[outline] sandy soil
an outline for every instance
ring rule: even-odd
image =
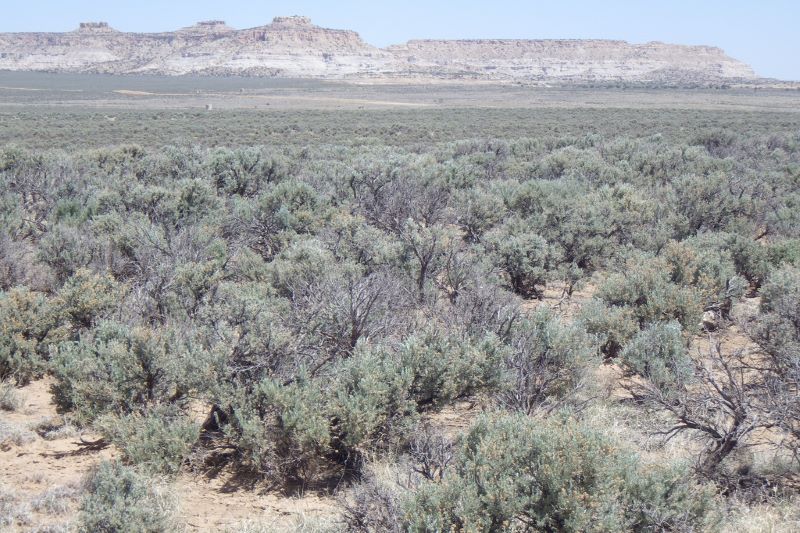
[[[187,531],[210,532],[231,530],[235,531],[241,524],[249,522],[269,527],[277,531],[296,531],[303,523],[321,521],[334,521],[339,513],[336,497],[307,494],[291,497],[265,492],[257,487],[239,486],[232,475],[226,474],[214,479],[185,474],[179,477],[174,485],[181,502],[180,520],[186,523]]]
[[[24,519],[8,531],[30,531],[34,526],[61,524],[68,522],[77,509],[77,496],[83,476],[99,461],[114,458],[115,451],[108,447],[97,449],[82,442],[97,439],[92,435],[72,432],[60,437],[46,439],[32,430],[43,421],[57,422],[58,417],[49,392],[51,380],[45,379],[33,383],[18,391],[23,406],[14,413],[0,412],[0,422],[15,429],[23,437],[6,438],[0,442],[0,469],[3,473],[0,483],[0,487],[13,492]],[[60,497],[55,496],[50,510],[39,501],[49,492],[53,494],[58,493],[69,494]]]

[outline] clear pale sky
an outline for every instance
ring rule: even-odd
[[[800,81],[800,0],[638,0],[521,0],[449,1],[417,0],[393,1],[340,0],[329,2],[309,0],[281,1],[213,0],[145,0],[131,1],[109,0],[0,0],[3,15],[0,19],[0,32],[29,31],[69,31],[82,21],[106,21],[119,30],[148,32],[174,30],[205,19],[221,19],[237,29],[262,25],[279,15],[307,15],[319,26],[356,30],[368,42],[377,46],[400,43],[413,38],[604,38],[643,42],[654,40],[682,44],[707,44],[721,47],[730,55],[751,64],[760,76]]]

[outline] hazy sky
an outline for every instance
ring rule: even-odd
[[[226,0],[136,0],[0,0],[3,15],[0,19],[0,31],[65,31],[73,29],[81,21],[105,21],[123,31],[170,31],[206,19],[222,19],[238,29],[266,24],[275,16],[299,14],[311,17],[314,23],[327,27],[357,30],[368,43],[380,46],[399,43],[414,38],[606,38],[642,42],[654,40],[685,44],[707,44],[719,46],[732,56],[751,64],[760,76],[800,80],[800,0],[639,0],[509,0],[461,1],[407,0],[403,1],[359,0],[314,1]]]

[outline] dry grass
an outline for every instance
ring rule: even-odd
[[[15,489],[7,487],[0,486],[0,528],[4,531],[16,525],[25,526],[30,524],[30,514],[29,507],[23,502]]]
[[[63,416],[46,416],[31,425],[31,429],[44,439],[50,441],[55,440],[76,438],[79,434],[78,429],[74,426]]]
[[[8,422],[0,419],[0,450],[6,451],[12,448],[28,445],[36,440],[36,435],[18,424]]]
[[[36,526],[30,530],[30,533],[70,533],[72,530],[70,523],[60,523],[56,524],[43,524]]]
[[[795,497],[790,499],[781,500],[767,504],[754,505],[738,504],[734,502],[730,503],[728,512],[723,522],[721,530],[740,533],[797,533],[800,529],[800,498]]]
[[[16,411],[21,408],[22,402],[15,386],[9,382],[5,381],[0,381],[0,411]]]
[[[331,518],[323,518],[303,515],[290,519],[284,524],[276,524],[273,520],[257,521],[249,520],[237,523],[225,530],[225,533],[332,533],[342,531],[342,525],[338,520]]]
[[[68,513],[71,507],[79,498],[79,486],[75,484],[60,486],[54,486],[47,489],[31,501],[31,506],[34,511],[51,515],[62,515]]]

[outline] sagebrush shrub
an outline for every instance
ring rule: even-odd
[[[411,393],[414,374],[401,367],[400,362],[385,350],[360,346],[352,358],[339,364],[332,374],[329,410],[334,421],[331,429],[335,436],[334,445],[344,453],[357,453],[366,451],[387,441],[404,439],[416,419],[417,403]]]
[[[38,261],[50,267],[55,276],[58,283],[62,283],[80,269],[85,268],[89,265],[93,257],[94,242],[85,233],[74,227],[63,224],[57,224],[44,236],[39,245],[37,256]]]
[[[506,276],[508,285],[514,292],[524,297],[541,298],[551,270],[554,270],[557,261],[551,248],[543,237],[534,233],[527,229],[522,221],[516,221],[511,224],[505,224],[487,236],[486,240],[494,256],[493,260],[495,264]]]
[[[237,195],[249,197],[257,196],[268,184],[282,180],[287,173],[286,162],[261,148],[252,147],[231,150],[220,148],[211,153],[207,164],[211,178],[217,190],[228,195]]]
[[[334,442],[351,455],[387,441],[404,441],[419,412],[439,408],[457,399],[480,392],[496,390],[501,385],[502,373],[501,362],[505,350],[496,338],[490,337],[474,341],[452,338],[433,332],[409,338],[395,350],[362,347],[351,360],[341,363],[331,375],[329,411],[334,424]]]
[[[540,421],[517,415],[483,416],[464,436],[452,468],[441,483],[426,482],[405,503],[403,518],[408,531],[581,531],[608,531],[691,530],[705,528],[712,517],[713,501],[709,489],[698,486],[680,468],[643,465],[637,457],[600,431],[570,417]]]
[[[15,387],[9,381],[0,380],[0,411],[14,411],[22,406],[22,401]]]
[[[619,358],[624,368],[649,380],[662,390],[668,390],[671,385],[685,384],[690,381],[694,372],[694,365],[687,353],[686,343],[680,326],[676,321],[667,323],[654,323],[638,333],[625,347],[622,351]]]
[[[434,330],[423,335],[413,336],[394,348],[358,345],[353,355],[312,376],[304,369],[294,379],[283,383],[273,379],[264,379],[253,387],[235,386],[233,395],[226,399],[230,414],[223,430],[238,449],[244,462],[257,471],[272,474],[279,478],[312,481],[337,465],[357,466],[361,455],[392,443],[400,444],[406,441],[420,411],[440,408],[453,400],[484,391],[493,391],[501,384],[503,347],[494,336],[473,340],[449,337]]]
[[[123,415],[107,415],[96,421],[96,426],[120,452],[126,463],[134,464],[144,472],[160,474],[176,474],[199,436],[200,427],[174,406],[167,405],[153,408],[144,413],[131,413]]]
[[[769,261],[769,250],[765,247],[751,239],[746,238],[739,235],[730,235],[726,241],[725,244],[731,255],[738,273],[748,280],[750,284],[757,288],[761,286],[768,276],[772,266]]]
[[[134,470],[117,462],[102,462],[87,477],[85,484],[86,493],[81,501],[76,527],[80,533],[163,533],[174,530],[180,526],[175,518],[175,502],[163,487],[159,487],[151,480],[141,475]]]
[[[800,441],[800,396],[797,389],[800,378],[800,269],[787,266],[772,273],[760,291],[762,298],[760,312],[753,327],[753,337],[769,357],[770,366],[763,371],[768,393],[766,396],[772,417],[776,422],[790,437],[784,444],[791,452],[797,461],[800,461],[799,447]]]
[[[625,344],[640,330],[653,323],[669,321],[677,321],[688,334],[697,329],[702,309],[700,297],[695,287],[674,283],[670,278],[669,264],[660,259],[644,256],[636,259],[629,259],[624,266],[624,273],[612,273],[599,288],[594,302],[585,306],[580,315],[589,332],[597,334],[603,338],[603,353],[610,357],[616,356]]]
[[[602,301],[593,299],[582,306],[580,313],[580,321],[587,330],[598,337],[601,353],[610,358],[616,357],[625,345],[640,329],[632,309],[625,307],[606,307]]]
[[[626,261],[624,272],[610,275],[598,289],[597,297],[608,307],[626,308],[630,310],[640,328],[657,321],[672,320],[678,321],[684,329],[691,331],[695,329],[699,320],[701,308],[698,296],[693,287],[674,283],[669,279],[667,266],[659,260],[643,257]]]
[[[597,353],[594,339],[585,332],[580,325],[566,325],[548,311],[539,311],[514,326],[508,342],[510,348],[504,358],[505,373],[504,382],[498,395],[501,404],[508,409],[530,414],[541,408],[551,409],[556,405],[576,399],[578,394],[585,388]]]
[[[371,533],[375,532],[398,533],[404,531],[401,514],[400,497],[397,488],[388,487],[378,479],[374,472],[367,470],[360,482],[356,484],[341,499],[344,510],[342,518],[347,531],[355,533]]]
[[[46,368],[49,345],[67,337],[68,331],[59,325],[58,316],[51,301],[43,294],[30,291],[25,288],[16,288],[6,292],[0,292],[0,380],[12,379],[18,384],[26,384],[32,379],[42,375]]]
[[[727,251],[709,249],[706,243],[682,242],[670,241],[662,251],[662,256],[667,263],[670,273],[670,281],[679,285],[693,287],[696,291],[704,310],[718,311],[724,318],[728,318],[734,301],[743,295],[748,283],[738,275],[732,258]]]
[[[450,338],[436,331],[429,331],[409,338],[401,346],[397,355],[401,372],[411,372],[412,378],[410,393],[419,406],[440,405],[477,392],[496,389],[502,377],[501,363],[505,347],[493,334],[474,341],[468,339]]]
[[[184,402],[190,391],[210,385],[203,380],[213,378],[214,356],[189,339],[183,338],[176,331],[167,329],[158,330],[139,327],[132,327],[112,322],[103,322],[77,340],[59,344],[52,359],[52,370],[56,381],[52,387],[55,401],[61,411],[70,412],[78,424],[87,424],[104,414],[111,413],[120,415],[143,411],[157,405]]]
[[[315,189],[305,182],[294,179],[289,179],[278,183],[270,188],[266,189],[257,199],[254,209],[250,210],[253,225],[261,231],[270,232],[285,232],[291,234],[301,234],[312,233],[321,223],[327,215],[324,200]]]
[[[459,225],[470,240],[477,242],[482,238],[485,233],[502,221],[506,210],[501,198],[491,191],[470,188],[459,192],[456,197]]]
[[[223,428],[226,435],[235,445],[245,466],[277,480],[290,480],[315,481],[317,476],[324,475],[324,467],[330,451],[330,422],[325,407],[325,400],[319,386],[302,374],[290,384],[284,384],[271,379],[262,380],[251,390],[237,387],[226,403],[230,408],[230,415]]]
[[[87,269],[80,269],[64,282],[53,300],[55,311],[59,317],[71,330],[73,334],[92,327],[98,319],[107,315],[117,307],[124,292],[122,287],[110,276],[95,274]]]
[[[760,312],[754,332],[756,340],[780,365],[791,365],[793,360],[800,358],[800,269],[792,267],[785,267],[772,273],[767,282],[760,290],[761,300]]]

